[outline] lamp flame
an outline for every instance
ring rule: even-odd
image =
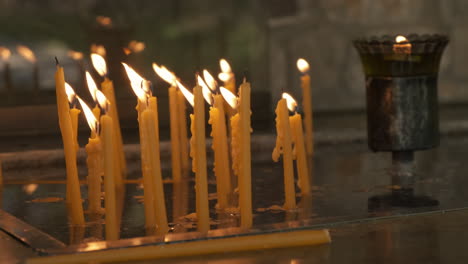
[[[132,89],[140,101],[145,102],[147,97],[147,95],[143,89],[142,86],[143,82],[146,82],[140,75],[129,66],[125,63],[122,63],[126,71],[128,78],[129,78]]]
[[[211,90],[210,89],[202,78],[198,75],[197,74],[197,79],[198,85],[202,87],[202,90],[203,96],[206,101],[209,105],[212,105],[213,101],[211,94]]]
[[[176,86],[176,79],[175,75],[166,68],[163,66],[159,66],[155,63],[152,64],[153,69],[157,75],[165,81],[173,86]]]
[[[96,97],[100,107],[106,111],[107,111],[108,108],[110,103],[107,99],[105,95],[99,90],[97,90],[96,93]]]
[[[93,44],[92,44],[90,48],[90,49],[92,53],[96,53],[104,57],[106,56],[106,51],[103,45]]]
[[[0,47],[0,57],[5,61],[9,60],[10,56],[11,56],[11,52],[8,48],[4,47]]]
[[[176,79],[176,83],[178,87],[186,99],[192,106],[193,108],[194,104],[194,95],[178,81]]]
[[[27,60],[32,63],[34,63],[36,62],[36,58],[34,53],[31,49],[26,46],[22,45],[18,45],[17,48],[18,53]]]
[[[205,69],[203,72],[204,79],[206,83],[211,90],[211,91],[215,91],[217,86],[217,82],[216,81],[210,73]]]
[[[283,93],[282,96],[282,98],[286,99],[287,107],[291,112],[295,111],[295,110],[297,107],[297,103],[295,99],[289,94],[287,93]]]
[[[397,35],[399,36],[396,36],[395,41],[397,43],[408,42],[407,38],[401,35]]]
[[[309,64],[305,59],[301,58],[300,57],[297,61],[297,67],[302,73],[306,73],[310,69]]]
[[[238,104],[238,99],[232,92],[227,89],[223,87],[220,87],[220,90],[221,94],[226,102],[234,109],[236,109]]]
[[[89,91],[93,99],[93,100],[96,104],[98,103],[97,101],[96,94],[98,90],[97,86],[91,75],[87,70],[86,73],[86,78]]]
[[[76,97],[76,94],[73,88],[69,84],[65,82],[65,91],[67,95],[68,99],[71,105],[75,99]]]
[[[98,121],[94,115],[92,111],[86,103],[79,97],[77,97],[78,100],[84,113],[88,124],[91,130],[97,134],[97,127]]]
[[[100,76],[104,77],[107,73],[107,67],[105,59],[100,55],[96,53],[92,53],[91,56],[91,60],[94,67],[99,74]]]
[[[145,45],[143,42],[135,41],[137,40],[132,40],[128,45],[128,49],[129,51],[134,53],[138,53],[144,50],[146,46]]]
[[[83,53],[71,50],[67,52],[68,56],[74,60],[82,60],[83,58]]]
[[[232,70],[230,65],[223,57],[219,62],[221,70],[224,73],[232,73]]]

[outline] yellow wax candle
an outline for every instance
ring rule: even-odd
[[[218,204],[218,208],[223,209],[227,208],[229,205],[229,196],[231,189],[231,182],[229,162],[226,123],[224,109],[224,101],[221,94],[213,95],[214,99],[213,107],[210,108],[210,118],[209,122],[212,126],[212,130],[211,135],[213,139],[212,142],[212,147],[214,151],[214,172],[216,177]]]
[[[172,86],[169,89],[169,104],[170,126],[170,130],[171,154],[172,176],[174,182],[180,182],[181,178],[181,151],[179,125],[179,120],[181,117],[178,112],[178,96],[177,92],[176,87]]]
[[[126,177],[126,170],[127,172],[126,165],[125,154],[123,148],[123,142],[121,132],[119,117],[116,102],[114,89],[113,82],[106,77],[101,86],[102,91],[106,97],[109,101],[111,106],[109,110],[109,114],[112,119],[114,123],[114,138],[116,151],[115,151],[118,164],[119,164],[120,171],[123,179],[127,178]]]
[[[92,111],[94,115],[97,120],[100,120],[101,112],[101,110],[97,104],[96,105],[92,110]],[[92,138],[96,136],[95,131],[91,131],[91,136]]]
[[[84,225],[84,217],[79,183],[76,160],[76,142],[71,121],[68,101],[65,92],[65,84],[63,68],[57,65],[57,71],[55,75],[57,104],[58,110],[59,124],[62,136],[62,141],[63,141],[67,175],[67,193],[67,203],[70,208],[71,224]]]
[[[293,165],[292,152],[292,145],[291,132],[289,121],[289,115],[286,103],[286,99],[282,98],[278,102],[276,110],[276,126],[277,134],[276,145],[273,151],[272,158],[277,163],[281,154],[283,155],[284,184],[285,192],[285,201],[284,208],[288,210],[296,208],[296,203],[294,177]]]
[[[224,87],[232,93],[235,94],[237,93],[236,88],[235,74],[233,73],[230,65],[225,59],[220,59],[219,64],[220,64],[221,72],[218,76],[219,79],[223,81],[224,85]],[[231,116],[235,114],[234,108],[229,107],[226,102],[224,105],[225,109],[227,109],[226,114],[228,114],[228,116]]]
[[[302,121],[301,115],[296,112],[295,115],[289,117],[293,143],[295,148],[294,150],[297,167],[298,177],[298,185],[300,188],[303,196],[310,194],[311,188],[310,183],[309,172],[307,162],[307,157],[305,148],[303,132]]]
[[[151,174],[153,181],[153,187],[154,205],[155,217],[157,228],[157,234],[163,234],[167,233],[169,229],[168,227],[166,209],[165,203],[164,186],[161,173],[160,155],[159,134],[159,126],[158,113],[157,98],[153,96],[149,98],[149,108],[142,113],[142,121],[147,124],[145,127],[146,139],[148,139],[149,153],[149,160],[151,168]]]
[[[179,119],[178,117],[179,123],[180,148],[182,170],[188,171],[190,165],[189,158],[189,153],[188,149],[189,147],[187,127],[186,105],[186,101],[184,97],[184,96],[180,90],[177,91],[178,97],[178,109]]]
[[[114,155],[113,124],[112,118],[108,115],[104,113],[101,117],[100,123],[102,128],[101,136],[102,135],[104,166],[104,179],[105,201],[105,231],[107,240],[118,240],[119,236],[119,232],[117,216],[116,194],[115,173]]]
[[[76,149],[78,152],[79,147],[78,140],[78,117],[81,112],[80,110],[74,107],[71,109],[70,110],[70,116],[72,124],[73,134],[76,144]]]
[[[89,138],[88,143],[85,148],[87,155],[88,179],[87,177],[88,187],[88,210],[92,213],[100,213],[102,208],[101,207],[101,162],[102,152],[101,141],[99,137]]]
[[[251,148],[250,135],[252,130],[250,116],[251,116],[250,99],[251,88],[249,82],[244,82],[239,89],[239,118],[240,148],[240,174],[238,178],[239,197],[239,201],[241,217],[241,227],[246,228],[250,228],[252,225],[252,209],[251,166]]]
[[[201,86],[198,85],[193,88],[194,94],[194,114],[190,115],[191,121],[191,131],[192,133],[190,154],[192,158],[192,170],[195,174],[196,188],[196,202],[197,224],[199,232],[206,232],[210,229],[209,216],[208,191],[206,159],[205,123],[204,108],[204,100]]]
[[[305,133],[305,138],[306,148],[308,155],[314,155],[314,148],[313,125],[312,101],[312,97],[310,83],[310,77],[307,73],[309,70],[309,64],[303,59],[299,59],[297,62],[297,66],[299,70],[304,74],[301,77],[301,84],[303,100],[304,117]]]
[[[181,243],[177,243],[162,245],[156,245],[122,248],[118,249],[68,255],[61,255],[33,258],[27,260],[26,264],[49,264],[58,263],[63,264],[96,262],[101,263],[106,263],[122,261],[138,261],[156,259],[182,257],[211,254],[222,254],[227,251],[231,252],[254,251],[278,248],[301,247],[331,243],[330,232],[326,229],[322,230],[303,230],[287,232],[277,232],[255,235],[245,235],[219,238]]]

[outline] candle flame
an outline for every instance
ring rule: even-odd
[[[155,63],[152,64],[153,69],[157,75],[165,81],[173,86],[176,86],[176,79],[175,75],[166,68],[163,66],[159,66]]]
[[[28,194],[28,195],[32,195],[37,189],[38,188],[38,184],[30,184],[23,186],[23,188],[24,192]]]
[[[111,27],[112,25],[112,19],[110,17],[102,16],[97,16],[96,18],[96,22],[101,25],[107,27]]]
[[[234,109],[236,109],[238,104],[238,99],[232,92],[227,89],[223,87],[220,87],[220,90],[221,94],[226,102]]]
[[[289,94],[287,93],[283,93],[282,96],[282,98],[286,99],[286,101],[288,109],[292,112],[297,108],[297,103],[295,99]]]
[[[105,110],[107,111],[107,109],[110,103],[107,99],[105,95],[99,90],[97,90],[96,93],[96,97],[100,107]]]
[[[83,53],[71,50],[67,52],[68,56],[74,60],[79,60],[83,59]]]
[[[0,47],[0,57],[5,61],[7,61],[10,57],[11,56],[11,52],[8,48],[4,47]]]
[[[65,91],[67,95],[68,99],[70,103],[73,103],[74,99],[75,101],[76,94],[73,88],[69,84],[65,82]]]
[[[97,101],[96,94],[98,90],[97,86],[91,75],[87,70],[86,72],[86,78],[89,91],[93,99],[96,104],[98,103]]]
[[[223,57],[219,62],[221,70],[224,73],[232,73],[232,70],[230,65]]]
[[[300,57],[297,61],[297,67],[302,73],[306,73],[310,69],[309,64],[305,59],[301,58]]]
[[[401,35],[397,35],[399,36],[396,36],[395,41],[397,43],[408,42],[407,38]]]
[[[97,133],[97,125],[98,121],[94,115],[94,114],[88,105],[79,97],[77,97],[78,100],[84,113],[88,124],[90,128],[93,132]]]
[[[194,104],[194,95],[178,81],[176,79],[176,83],[178,87],[186,99],[192,106],[193,108]]]
[[[215,91],[217,86],[217,82],[216,81],[210,73],[205,69],[203,72],[204,79],[206,83],[211,90],[211,91]]]
[[[129,78],[132,89],[140,101],[145,102],[147,96],[145,92],[142,87],[142,85],[145,81],[140,75],[129,66],[125,63],[122,63],[126,71],[128,78]]]
[[[203,79],[198,75],[197,74],[197,79],[198,85],[202,87],[202,90],[203,96],[206,101],[209,105],[212,105],[213,101],[211,94],[211,91]]]
[[[18,45],[17,48],[18,53],[27,60],[32,63],[34,63],[36,62],[36,58],[34,53],[31,49],[26,46],[22,45]]]
[[[145,45],[143,42],[135,41],[137,40],[131,40],[128,45],[128,49],[129,51],[134,53],[138,53],[144,50],[146,46]]]
[[[96,53],[92,53],[91,56],[91,60],[94,67],[99,74],[100,76],[104,77],[107,73],[107,67],[105,59],[100,55]]]
[[[106,56],[106,51],[103,45],[93,44],[92,44],[90,48],[91,52],[92,53],[96,53],[104,57]]]
[[[229,73],[222,72],[218,74],[218,77],[221,81],[226,82],[230,80],[231,76]]]

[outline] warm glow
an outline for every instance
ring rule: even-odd
[[[211,91],[215,91],[217,87],[217,83],[216,81],[210,73],[205,69],[203,72],[204,79],[206,83],[211,90]]]
[[[198,85],[202,87],[202,90],[203,96],[208,104],[211,105],[212,105],[213,101],[211,93],[211,91],[203,79],[198,75],[197,74],[197,79]]]
[[[221,81],[226,82],[230,80],[231,76],[229,73],[222,72],[218,74],[218,77]]]
[[[110,17],[102,16],[97,16],[96,18],[96,22],[101,25],[103,26],[110,27],[112,26],[112,19]]]
[[[188,90],[178,81],[176,79],[176,83],[178,87],[186,99],[192,106],[193,108],[194,104],[194,95]]]
[[[103,45],[92,44],[90,48],[91,53],[96,53],[104,57],[106,56],[106,51]]]
[[[37,189],[38,188],[38,184],[27,184],[29,185],[24,185],[23,188],[24,192],[28,194],[28,195],[32,195]]]
[[[91,56],[91,60],[94,67],[99,74],[104,77],[107,73],[107,68],[105,59],[100,55],[96,53],[92,53]]]
[[[125,63],[122,63],[126,71],[128,77],[130,81],[131,86],[135,94],[139,99],[140,101],[145,102],[146,100],[146,94],[142,87],[142,85],[145,80],[129,66]]]
[[[5,60],[6,61],[10,58],[11,54],[11,52],[8,48],[4,47],[0,47],[0,55],[1,59]]]
[[[88,87],[88,88],[93,99],[96,104],[97,102],[96,93],[98,90],[97,86],[91,75],[87,70],[86,72],[86,79]]]
[[[230,91],[227,89],[223,87],[220,87],[220,90],[221,94],[226,102],[234,109],[236,109],[237,108],[238,100],[236,96]]]
[[[107,111],[108,105],[109,107],[109,102],[104,94],[99,90],[97,90],[96,93],[96,97],[100,107],[105,110]]]
[[[165,81],[173,86],[176,86],[176,79],[175,75],[166,68],[163,66],[159,66],[155,63],[152,64],[153,68],[153,69],[157,75]]]
[[[84,113],[88,124],[91,130],[97,134],[97,122],[98,122],[92,111],[86,103],[79,97],[77,97],[78,100]]]
[[[300,57],[297,61],[297,68],[303,73],[307,72],[308,70],[309,72],[309,64],[305,59],[301,58]]]
[[[70,103],[73,103],[74,99],[75,101],[76,94],[73,88],[67,83],[65,83],[65,89],[68,99]]]
[[[138,53],[144,50],[146,46],[145,45],[143,42],[138,42],[140,41],[133,40],[128,44],[128,48],[130,51],[134,53]]]
[[[83,53],[71,50],[67,52],[68,56],[74,60],[79,60],[83,59]]]
[[[18,53],[27,60],[32,63],[34,63],[36,62],[36,58],[34,52],[29,48],[23,45],[18,45],[17,48]]]
[[[401,35],[398,35],[398,37],[397,35],[395,39],[396,43],[408,42],[406,41],[408,41],[407,38]]]
[[[232,70],[229,63],[224,59],[220,59],[220,62],[219,62],[221,70],[224,73],[231,73],[232,71]]]
[[[286,99],[286,101],[288,109],[292,112],[297,108],[297,103],[295,99],[289,94],[287,93],[283,93],[282,96],[282,98]]]

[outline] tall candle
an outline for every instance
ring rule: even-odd
[[[91,110],[86,104],[86,103],[79,98],[78,99],[82,108],[91,131],[94,131],[93,136],[88,139],[88,143],[85,147],[87,155],[86,161],[88,169],[88,176],[87,180],[88,184],[88,209],[91,214],[97,214],[101,212],[101,193],[102,159],[102,147],[100,138],[97,132],[98,123]]]
[[[238,132],[240,141],[239,156],[239,173],[238,177],[239,199],[241,218],[241,228],[250,228],[252,225],[252,210],[251,177],[251,148],[250,144],[251,124],[250,118],[251,114],[250,101],[250,96],[251,90],[250,83],[245,81],[239,88],[239,103]]]
[[[219,64],[220,64],[221,72],[218,76],[219,79],[224,82],[224,87],[231,92],[231,93],[236,94],[236,82],[234,73],[232,71],[230,64],[224,59],[220,59]],[[230,118],[235,113],[234,109],[233,109],[226,104],[225,105],[225,109],[227,109],[226,113],[227,113]]]
[[[99,102],[104,111],[100,121],[102,131],[101,132],[103,152],[104,179],[105,203],[105,221],[106,225],[105,230],[107,240],[119,240],[119,233],[116,197],[116,167],[114,161],[114,151],[115,151],[113,138],[114,134],[113,121],[112,119],[106,110],[110,107],[104,94],[98,91],[96,95]]]
[[[309,69],[309,63],[303,59],[298,59],[297,64],[298,69],[304,74],[301,77],[301,85],[303,96],[304,119],[305,131],[306,132],[305,139],[307,153],[310,155],[314,155],[314,148],[313,125],[312,101],[312,97],[310,83],[310,77],[308,73]]]
[[[284,186],[285,192],[285,200],[284,207],[286,210],[290,210],[296,208],[296,202],[293,165],[292,152],[292,147],[291,132],[289,121],[289,116],[287,107],[286,103],[286,99],[282,98],[278,102],[276,110],[276,126],[277,134],[276,145],[273,151],[272,158],[277,163],[281,154],[283,155]]]
[[[179,125],[179,129],[181,161],[183,172],[188,170],[190,166],[189,157],[189,144],[187,128],[186,104],[186,101],[184,97],[184,96],[180,90],[177,91],[178,99],[178,103]]]
[[[71,224],[84,225],[84,217],[79,183],[76,160],[76,142],[73,133],[67,97],[65,91],[65,84],[63,68],[57,65],[57,71],[55,75],[57,104],[59,121],[63,144],[66,164],[67,178],[67,197],[67,203],[70,208]]]

